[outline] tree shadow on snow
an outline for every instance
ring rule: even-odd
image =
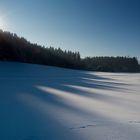
[[[114,102],[112,97],[108,95],[95,93],[98,92],[93,90],[99,90],[115,91],[124,90],[124,91],[128,90],[123,87],[128,84],[117,82],[113,79],[102,77],[90,72],[83,71],[79,71],[55,68],[51,67],[43,67],[37,70],[35,65],[33,71],[27,71],[22,67],[16,67],[17,72],[10,76],[5,75],[0,77],[1,84],[0,87],[1,91],[0,95],[2,107],[1,105],[0,110],[1,108],[0,125],[1,123],[0,129],[2,133],[0,136],[1,137],[6,140],[12,137],[16,140],[17,139],[45,140],[48,139],[52,140],[61,139],[67,140],[76,139],[84,139],[70,129],[79,121],[79,118],[87,118],[85,119],[97,118],[102,120],[106,118],[95,113],[89,114],[91,113],[69,102],[67,102],[63,96],[65,93],[67,98],[71,97],[71,99],[77,96],[80,97],[84,97],[94,99],[105,102]],[[40,87],[46,88],[46,90],[41,90]]]

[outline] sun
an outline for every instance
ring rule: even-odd
[[[5,28],[5,24],[3,18],[0,18],[0,29],[4,30]]]

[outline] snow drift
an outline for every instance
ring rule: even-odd
[[[65,69],[54,67],[19,63],[5,62],[0,62],[0,140],[72,140],[136,140],[140,139],[140,74],[118,73],[110,73],[92,72]]]

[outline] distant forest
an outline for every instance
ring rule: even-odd
[[[74,69],[89,70],[94,71],[115,72],[139,72],[140,70],[140,66],[136,57],[131,58],[129,57],[89,57],[81,58],[79,52],[65,51],[67,50],[63,51],[62,49],[58,48],[57,49],[52,47],[46,48],[46,47],[31,43],[24,38],[23,37],[19,37],[15,34],[9,32],[5,32],[1,30],[0,31],[0,60],[3,61],[12,61],[28,63],[39,64],[69,68]]]

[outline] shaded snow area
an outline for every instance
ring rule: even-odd
[[[28,64],[4,62],[0,62],[0,140],[140,140],[140,74],[107,73],[71,70],[60,68]]]

